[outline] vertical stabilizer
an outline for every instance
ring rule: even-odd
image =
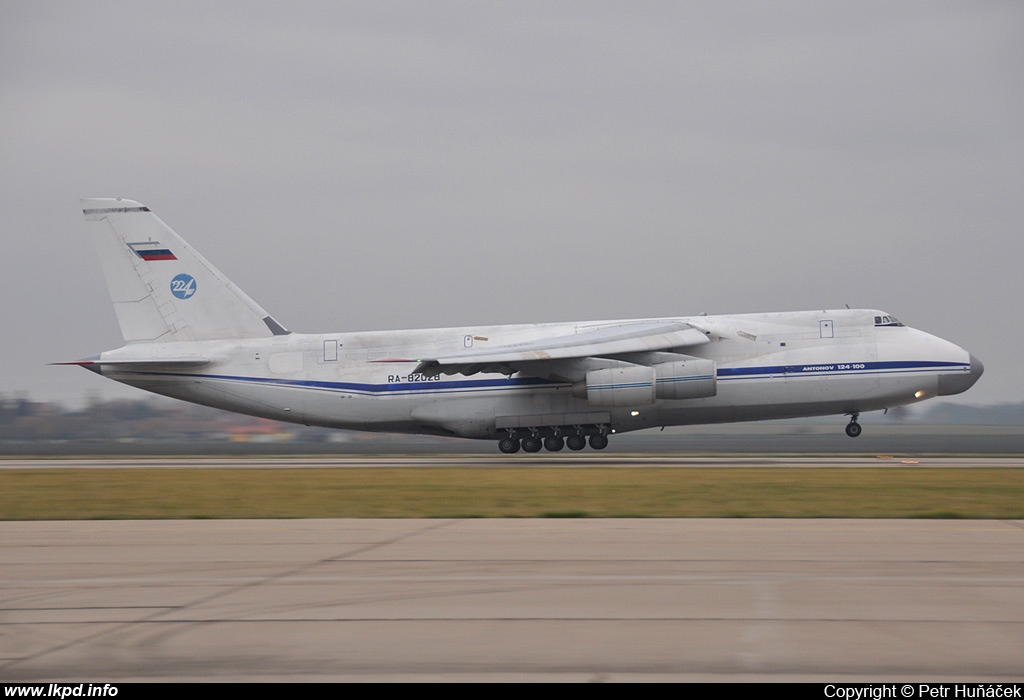
[[[254,301],[139,202],[120,199],[81,199],[83,211],[94,240],[124,339],[129,342],[173,341],[268,337],[288,333]]]

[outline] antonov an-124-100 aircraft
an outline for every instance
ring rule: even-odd
[[[108,378],[158,394],[231,411],[302,424],[369,431],[428,434],[494,440],[503,453],[606,448],[610,434],[656,427],[829,415],[849,415],[845,433],[854,438],[860,434],[859,414],[967,391],[982,375],[983,365],[960,346],[902,324],[891,314],[877,310],[834,310],[386,331],[311,334],[291,333],[141,203],[121,199],[84,199],[81,206],[96,245],[125,345],[75,363]]]

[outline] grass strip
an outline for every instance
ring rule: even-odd
[[[1024,519],[1024,469],[1012,468],[713,468],[444,468],[251,469],[247,468],[145,469],[119,468],[0,470],[0,520],[23,520],[254,518],[465,518],[602,517],[935,518]]]

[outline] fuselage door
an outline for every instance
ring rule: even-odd
[[[819,323],[820,337],[824,339],[827,338],[834,338],[834,332],[833,321],[829,320],[820,320]]]
[[[338,361],[338,344],[337,340],[323,340],[323,360],[325,363]]]

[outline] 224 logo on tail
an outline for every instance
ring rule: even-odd
[[[173,295],[180,299],[189,299],[196,293],[196,283],[194,278],[190,275],[183,273],[174,277],[170,283],[170,288]]]

